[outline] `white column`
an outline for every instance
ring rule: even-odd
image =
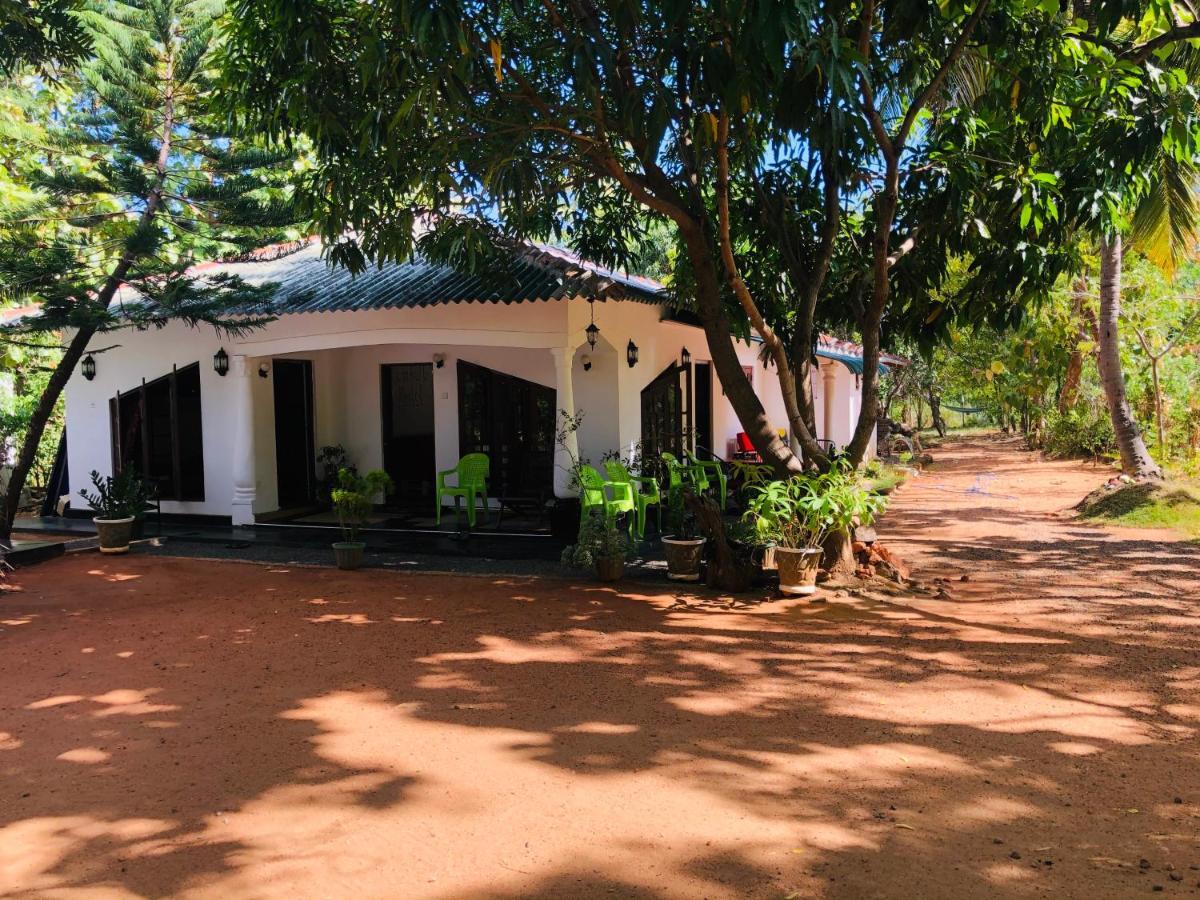
[[[554,493],[557,498],[566,498],[577,496],[577,489],[571,485],[571,473],[573,464],[579,457],[577,433],[573,430],[567,434],[564,442],[556,443],[554,454]],[[573,395],[572,369],[574,353],[571,348],[562,347],[550,349],[554,359],[556,375],[557,403],[558,409],[575,416],[576,412]],[[555,417],[560,429],[563,425],[562,412],[558,412]]]
[[[830,361],[819,367],[823,378],[823,401],[824,425],[822,437],[827,440],[833,440],[836,386],[837,374],[836,365]]]
[[[231,508],[233,526],[253,525],[255,520],[253,508],[256,496],[255,452],[253,402],[253,385],[254,367],[251,359],[243,355],[234,355],[231,361],[230,374],[234,379],[232,403],[233,437],[232,445],[233,451],[233,494]]]

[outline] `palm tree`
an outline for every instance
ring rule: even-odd
[[[1172,272],[1177,262],[1192,253],[1200,213],[1195,194],[1199,174],[1194,159],[1180,157],[1161,145],[1148,168],[1148,179],[1132,217],[1131,239],[1133,244],[1164,271]],[[1119,324],[1121,309],[1121,282],[1124,248],[1120,233],[1102,236],[1100,243],[1100,308],[1098,320],[1098,367],[1124,473],[1138,479],[1158,479],[1164,477],[1161,468],[1150,455],[1128,401],[1120,357]],[[1193,85],[1200,80],[1200,56],[1187,45],[1178,45],[1171,61],[1184,69]]]

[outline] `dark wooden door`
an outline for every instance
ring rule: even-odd
[[[695,435],[694,450],[701,459],[710,459],[713,455],[713,418],[711,365],[707,363],[695,363],[694,368]]]
[[[556,415],[556,390],[481,366],[460,361],[458,365],[459,399],[460,453],[483,452],[488,454],[491,462],[491,494],[497,497],[538,497],[549,494],[553,486],[553,461]]]
[[[686,441],[689,430],[684,400],[685,392],[685,369],[672,363],[641,392],[641,418],[643,463],[647,471],[656,471],[660,461],[660,453],[667,452],[680,456],[687,445]]]
[[[312,364],[309,360],[277,359],[272,362],[274,401],[278,504],[281,509],[305,506],[313,503],[315,495],[315,464]]]
[[[433,367],[430,362],[382,365],[382,412],[384,469],[393,480],[394,490],[388,501],[394,505],[432,504],[435,484],[436,468]]]

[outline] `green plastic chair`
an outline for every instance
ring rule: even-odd
[[[701,460],[693,453],[689,451],[687,455],[693,471],[699,471],[704,477],[707,484],[711,486],[712,482],[716,482],[720,500],[720,509],[724,511],[727,500],[727,476],[723,464],[716,460]]]
[[[473,528],[476,520],[475,511],[475,497],[482,497],[485,520],[488,503],[487,484],[490,473],[490,459],[486,453],[471,453],[462,457],[455,468],[438,472],[436,491],[436,523],[440,526],[442,513],[442,498],[453,497],[455,502],[456,520],[459,514],[460,499],[467,499],[467,515],[469,526]],[[446,481],[447,476],[455,476],[455,485],[447,485]]]
[[[615,521],[616,516],[621,513],[629,513],[629,533],[633,535],[636,515],[636,507],[632,484],[606,480],[595,468],[589,465],[583,465],[579,469],[581,513],[581,525],[593,510],[600,510],[608,521]]]
[[[695,493],[702,494],[710,488],[706,475],[705,470],[680,461],[674,454],[667,452],[662,452],[661,457],[667,466],[668,488],[681,487],[685,484],[690,484]]]
[[[658,532],[662,533],[662,516],[660,490],[657,480],[651,477],[635,476],[630,473],[626,465],[618,460],[611,460],[604,463],[605,470],[611,482],[629,485],[635,502],[636,522],[636,533],[638,540],[644,540],[647,510],[652,504],[656,509]]]

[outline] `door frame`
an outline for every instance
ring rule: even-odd
[[[430,373],[431,409],[433,416],[431,429],[434,445],[433,469],[430,473],[430,485],[436,487],[437,471],[437,417],[436,406],[437,390],[434,381],[434,362],[418,362],[401,362],[381,363],[379,368],[380,436],[380,458],[383,469],[387,468],[389,434],[392,426],[391,382],[389,376],[389,371],[394,368],[425,367]],[[396,493],[391,493],[384,498],[388,506],[402,507],[413,502],[413,498],[403,497]]]
[[[310,505],[316,501],[316,481],[315,460],[316,452],[315,429],[315,397],[312,359],[272,358],[271,364],[273,409],[276,415],[275,428],[276,500],[279,508],[297,508]],[[280,458],[280,437],[278,425],[279,391],[279,372],[281,367],[298,366],[302,372],[301,402],[303,407],[305,438],[305,461],[304,472],[305,484],[304,499],[299,503],[290,503],[285,507],[279,462]]]

